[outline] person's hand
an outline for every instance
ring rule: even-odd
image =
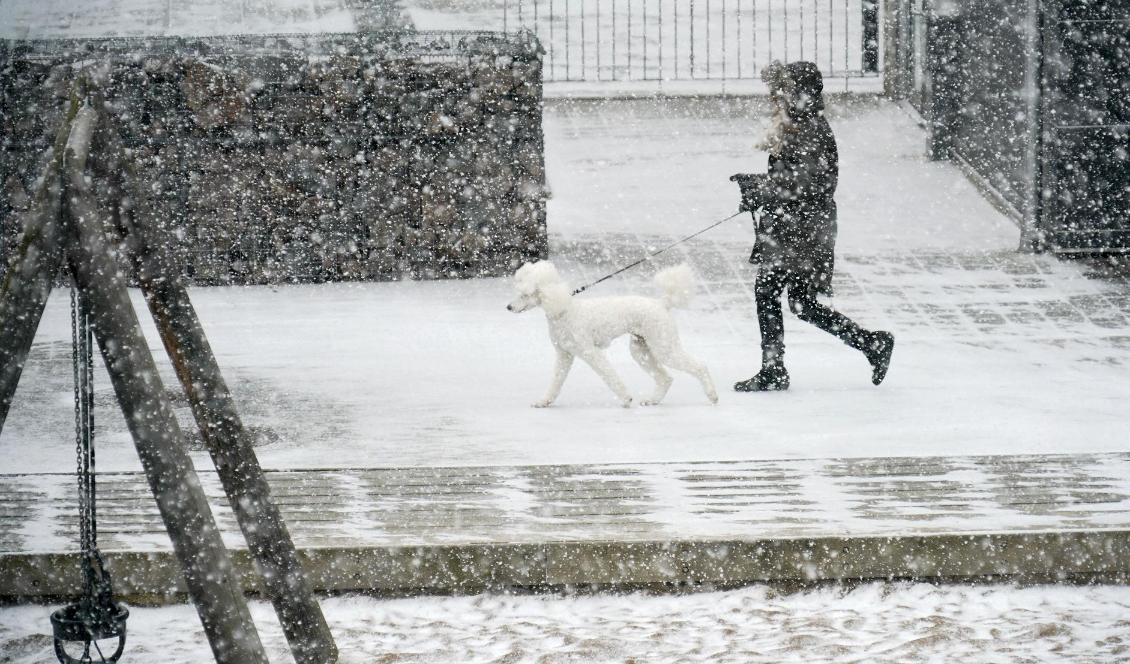
[[[739,207],[739,212],[753,211],[761,206],[755,202],[753,195],[754,189],[752,186],[755,176],[751,174],[746,174],[738,173],[730,176],[730,181],[738,183],[741,194],[741,201]]]

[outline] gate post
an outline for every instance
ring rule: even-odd
[[[890,99],[905,99],[909,94],[909,82],[911,74],[909,55],[911,41],[909,25],[910,11],[908,0],[887,0],[883,7],[883,38],[881,47],[884,55],[883,82],[883,94]]]
[[[862,69],[864,73],[879,73],[879,54],[880,50],[879,37],[879,0],[862,0],[861,4],[862,14]]]
[[[1026,116],[1026,137],[1027,143],[1024,158],[1024,167],[1027,179],[1026,203],[1022,214],[1019,250],[1026,252],[1039,252],[1045,249],[1045,242],[1040,228],[1042,223],[1042,170],[1041,165],[1042,139],[1042,126],[1041,115],[1043,91],[1041,76],[1044,47],[1042,33],[1042,12],[1040,0],[1027,0],[1027,24],[1025,90],[1027,99]]]

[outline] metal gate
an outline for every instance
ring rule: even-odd
[[[1048,248],[1059,252],[1130,251],[1130,0],[932,0],[899,0],[893,13],[891,78],[896,92],[909,98],[931,125],[931,155],[958,160],[991,199],[1020,223],[1024,248]]]
[[[1059,250],[1088,251],[1096,249],[1130,251],[1130,1],[1097,3],[1062,0],[1044,2],[1043,70],[1041,116],[1043,123],[1040,181],[1044,196],[1041,227],[1048,245]]]
[[[880,70],[880,12],[882,0],[502,0],[501,28],[508,31],[527,29],[535,33],[546,50],[544,77],[545,82],[702,81],[732,81],[756,78],[761,67],[773,60],[812,60],[830,77],[878,77]]]

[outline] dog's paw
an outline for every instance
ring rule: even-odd
[[[646,407],[659,405],[660,400],[656,399],[645,399],[640,402],[640,405]]]
[[[717,404],[719,401],[719,397],[717,393],[712,393],[708,395],[708,398],[711,404]]]
[[[532,404],[532,408],[546,408],[552,405],[552,401],[543,399]]]
[[[626,399],[621,401],[621,406],[624,408],[631,408],[633,401],[630,397]]]

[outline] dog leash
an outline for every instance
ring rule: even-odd
[[[660,254],[676,246],[708,231],[744,213],[744,210],[740,210],[729,217],[718,221],[697,232],[683,238],[636,261],[631,264],[624,267],[593,282],[579,288],[573,291],[572,295],[580,294],[589,288],[596,285],[651,259]]]

